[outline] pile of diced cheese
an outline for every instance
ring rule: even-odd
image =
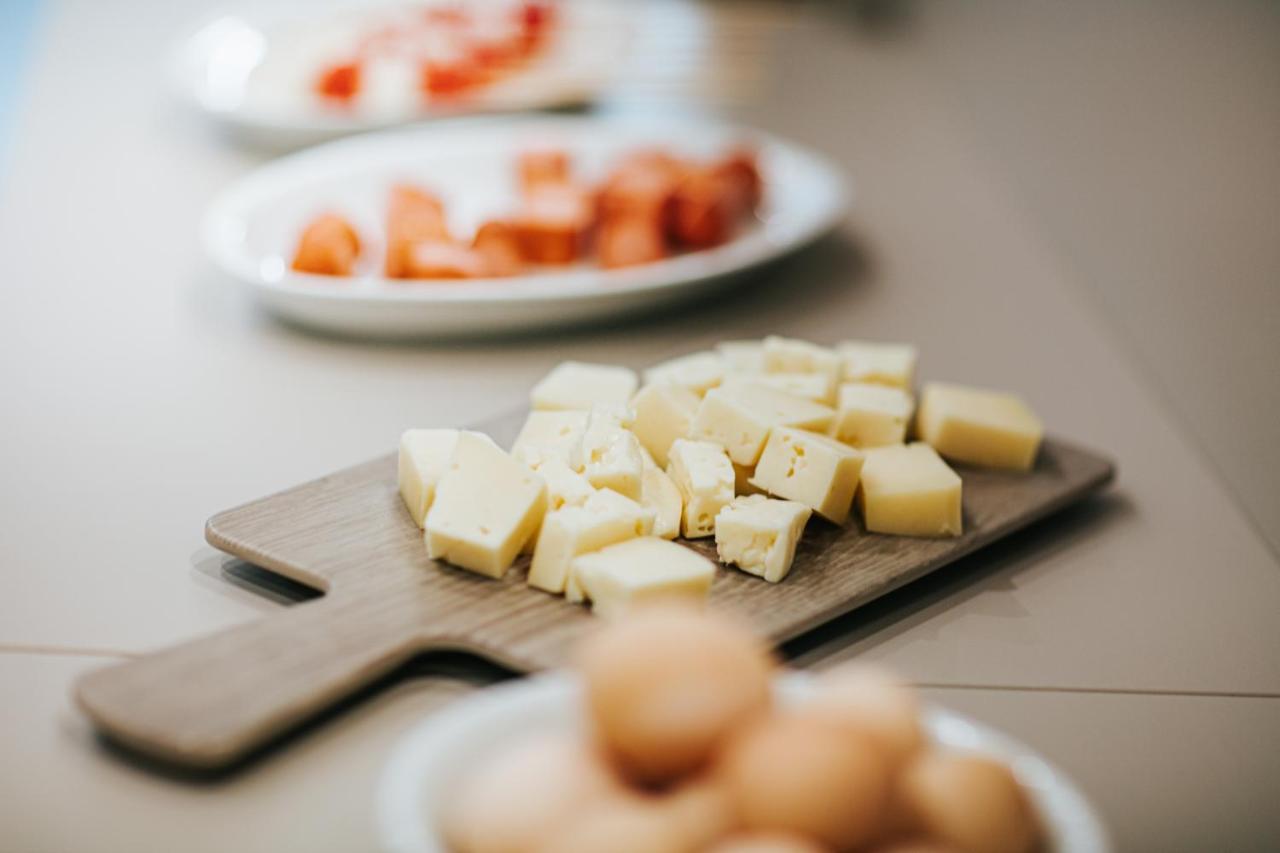
[[[710,560],[670,540],[714,537],[720,561],[774,583],[787,576],[805,526],[813,513],[839,526],[847,523],[855,501],[868,532],[910,536],[956,536],[962,532],[961,479],[944,460],[1024,472],[1033,466],[1044,429],[1036,416],[1016,396],[940,382],[924,385],[918,408],[912,391],[918,353],[909,345],[849,341],[832,348],[772,335],[762,341],[733,341],[644,370],[643,382],[627,367],[562,362],[531,390],[532,411],[508,453],[483,434],[456,430],[410,430],[401,438],[399,488],[413,520],[423,527],[428,556],[499,579],[522,552],[532,553],[527,584],[612,615],[643,599],[707,595],[716,567]]]

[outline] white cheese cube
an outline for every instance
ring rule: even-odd
[[[918,355],[916,348],[910,345],[861,341],[846,341],[838,344],[836,350],[842,361],[842,378],[846,381],[878,384],[907,389],[912,388]]]
[[[426,517],[425,539],[429,557],[499,579],[511,565],[520,549],[538,527],[546,508],[546,485],[539,475],[505,453],[485,437],[463,432],[459,434],[449,467],[438,482],[435,499]]]
[[[641,477],[645,465],[639,441],[634,434],[622,426],[615,409],[597,406],[591,410],[581,438],[571,457],[571,467],[583,474],[589,483],[596,488],[609,488],[633,500],[639,500],[641,493]]]
[[[722,444],[734,462],[748,466],[756,464],[771,429],[778,424],[825,431],[834,415],[831,408],[778,390],[751,383],[733,384],[729,387],[711,390],[703,399],[690,426],[690,437]]]
[[[734,469],[722,446],[713,443],[683,439],[679,439],[671,446],[668,473],[681,493],[684,505],[681,531],[685,537],[695,538],[713,535],[715,516],[734,499]]]
[[[423,526],[425,516],[434,498],[437,482],[446,470],[455,447],[459,431],[455,429],[412,429],[404,432],[399,442],[398,461],[398,482],[400,494],[410,515],[419,527]]]
[[[867,531],[908,536],[953,536],[962,534],[962,484],[960,478],[927,443],[868,448],[858,494],[858,501]]]
[[[703,351],[679,357],[663,362],[644,371],[643,375],[645,384],[662,384],[673,385],[689,389],[699,395],[720,384],[725,374],[725,366],[722,358],[717,352]]]
[[[587,412],[571,410],[561,411],[547,411],[535,410],[530,412],[511,448],[512,455],[531,465],[546,456],[557,456],[568,464],[574,447],[579,443],[586,424]]]
[[[776,427],[771,434],[751,482],[771,494],[801,503],[839,525],[846,522],[858,483],[863,461],[862,453],[827,436],[789,427]]]
[[[758,340],[728,340],[716,344],[716,350],[722,357],[727,372],[746,373],[759,373],[764,371],[764,351],[763,342]]]
[[[836,414],[830,429],[831,435],[841,441],[857,447],[870,447],[904,443],[914,406],[911,395],[903,389],[870,383],[845,383],[840,386]]]
[[[829,377],[832,384],[839,381],[842,364],[841,359],[835,350],[817,345],[806,341],[775,336],[769,336],[764,339],[763,350],[763,364],[765,373],[818,373]]]
[[[636,389],[638,382],[635,372],[624,367],[567,361],[560,364],[534,386],[531,393],[531,408],[543,410],[589,410],[594,405],[607,405],[625,407]]]
[[[798,502],[753,496],[738,499],[719,513],[716,520],[715,540],[720,561],[740,568],[773,583],[781,581],[790,571],[798,541],[812,512],[810,508]]]
[[[683,498],[676,484],[666,472],[656,467],[646,467],[642,476],[642,484],[641,505],[652,509],[655,514],[653,535],[666,539],[674,539],[679,535],[683,513]]]
[[[980,466],[1025,471],[1033,467],[1044,430],[1042,422],[1021,399],[1011,394],[943,383],[928,383],[924,389],[917,423],[919,436],[947,458]]]
[[[632,402],[635,414],[632,431],[661,468],[666,466],[668,449],[675,439],[687,436],[694,415],[700,402],[698,395],[686,388],[662,384],[646,385],[639,391]]]
[[[527,450],[526,457],[519,460],[526,463],[543,478],[547,486],[547,511],[550,512],[566,506],[581,506],[596,490],[581,474],[575,471],[557,456],[541,457],[536,450]],[[532,554],[539,538],[537,530],[522,547],[520,554]]]
[[[837,384],[833,375],[828,373],[777,372],[754,374],[736,374],[726,377],[722,387],[747,383],[753,383],[776,389],[802,398],[826,405],[834,403]]]
[[[627,539],[652,534],[654,522],[654,511],[610,490],[602,490],[592,494],[581,506],[569,506],[547,513],[543,521],[527,579],[529,585],[554,593],[564,592],[572,559],[578,555]]]
[[[615,618],[637,604],[659,600],[676,599],[702,601],[706,599],[715,573],[715,566],[710,560],[676,543],[655,537],[635,538],[576,558],[573,562],[573,572],[588,598],[593,602],[593,611],[606,618]]]

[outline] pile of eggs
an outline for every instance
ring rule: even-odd
[[[601,629],[584,644],[578,659],[591,727],[589,734],[529,734],[470,768],[442,807],[441,822],[450,849],[463,853],[795,853],[866,850],[881,853],[1022,853],[1042,848],[1042,831],[1030,803],[1007,766],[980,755],[931,749],[920,726],[917,699],[907,686],[881,673],[859,668],[822,676],[810,695],[785,707],[774,704],[771,684],[777,666],[767,647],[736,623],[689,608],[653,605]]]

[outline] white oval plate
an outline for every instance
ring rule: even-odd
[[[248,286],[266,306],[290,320],[323,330],[369,337],[404,337],[491,333],[573,324],[618,316],[698,294],[731,276],[797,249],[832,228],[844,214],[846,195],[840,172],[824,158],[767,134],[710,121],[680,118],[632,120],[585,117],[510,117],[472,120],[386,131],[334,142],[271,162],[233,184],[211,204],[203,224],[203,244],[217,267]],[[572,152],[581,175],[598,179],[618,156],[637,147],[658,145],[689,156],[709,157],[738,142],[754,145],[759,154],[766,195],[759,217],[725,245],[627,269],[603,270],[589,263],[503,279],[448,281],[390,281],[379,275],[384,210],[390,185],[408,179],[442,194],[452,226],[466,234],[481,221],[515,208],[514,157],[530,145],[559,145]],[[357,276],[340,278],[294,273],[288,263],[304,223],[325,209],[343,213],[354,223],[368,248]]]
[[[447,791],[478,758],[534,731],[583,731],[581,685],[572,673],[558,672],[492,687],[428,717],[396,744],[376,791],[376,817],[382,848],[391,853],[445,853],[431,809],[441,803]],[[1099,818],[1089,802],[1061,771],[1024,745],[988,727],[942,708],[930,707],[924,711],[924,725],[929,736],[939,748],[985,753],[1009,765],[1028,792],[1049,833],[1048,849],[1058,853],[1109,853],[1111,844]],[[788,673],[775,680],[775,693],[782,704],[793,702],[813,690],[813,677],[804,673]]]
[[[177,92],[214,120],[250,143],[275,149],[296,148],[341,136],[426,119],[569,106],[591,102],[612,86],[629,53],[634,34],[630,19],[619,0],[560,0],[557,23],[543,52],[509,77],[457,102],[426,102],[404,73],[382,74],[369,81],[369,92],[346,109],[325,104],[310,88],[322,65],[342,54],[354,28],[366,26],[370,15],[385,16],[418,6],[438,4],[437,0],[281,0],[270,4],[241,2],[210,18],[179,44],[172,61]]]

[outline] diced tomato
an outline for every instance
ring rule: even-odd
[[[420,189],[407,185],[398,185],[392,188],[387,217],[387,245],[385,265],[385,274],[392,278],[409,277],[410,265],[410,251],[415,244],[427,241],[450,241],[450,236],[447,227],[443,204],[438,198]]]
[[[354,228],[343,218],[334,214],[323,214],[307,225],[300,238],[291,266],[295,271],[332,276],[349,276],[360,250],[360,242]]]
[[[529,262],[549,264],[565,264],[574,262],[582,255],[588,234],[593,222],[591,193],[581,187],[566,183],[542,185],[526,196],[524,206],[513,222],[522,257]]]
[[[482,256],[485,266],[485,275],[500,277],[511,276],[519,273],[523,265],[518,237],[515,228],[508,223],[495,220],[483,223],[478,229],[473,240],[472,248]]]
[[[361,68],[357,62],[348,62],[334,65],[324,69],[316,82],[315,87],[317,93],[324,97],[339,101],[350,101],[358,94],[361,84]]]
[[[641,215],[625,215],[611,218],[602,223],[596,237],[597,254],[601,265],[606,268],[617,268],[642,264],[660,260],[667,256],[667,248],[661,220]]]
[[[450,63],[429,62],[424,64],[421,73],[421,84],[423,91],[435,98],[446,99],[459,97],[477,86],[484,79],[480,69],[473,63],[465,61]]]
[[[569,181],[571,168],[570,158],[566,151],[555,149],[530,149],[519,154],[517,169],[521,190],[526,193],[536,192],[539,187],[549,184],[562,184]]]
[[[763,193],[763,183],[755,153],[748,149],[736,149],[716,162],[711,170],[733,190],[733,206],[739,215],[749,215],[755,212],[761,201]]]
[[[674,242],[692,248],[708,248],[724,243],[729,238],[732,226],[738,215],[736,197],[738,189],[711,170],[698,170],[691,172],[683,178],[673,194],[668,221],[669,232]]]
[[[451,279],[484,277],[487,273],[486,261],[480,252],[447,240],[427,240],[412,244],[405,254],[405,278],[416,279]]]

